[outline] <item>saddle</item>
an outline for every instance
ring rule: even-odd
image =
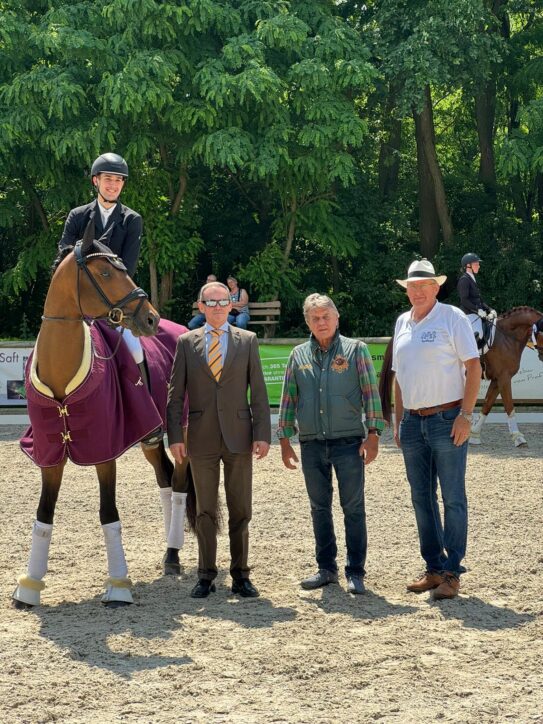
[[[496,321],[494,320],[490,321],[486,319],[482,319],[483,336],[481,339],[476,332],[475,335],[480,357],[483,357],[491,348],[494,342],[495,334],[495,327]]]

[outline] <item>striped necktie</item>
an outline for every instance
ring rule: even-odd
[[[212,336],[208,354],[208,363],[211,371],[216,381],[219,382],[223,367],[223,362],[220,344],[220,337],[224,334],[224,330],[220,329],[212,329],[210,332]]]

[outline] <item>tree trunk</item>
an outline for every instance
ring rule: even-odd
[[[516,216],[523,221],[530,221],[530,217],[527,200],[524,191],[524,186],[520,173],[512,177],[510,182],[511,192],[513,202]],[[511,97],[509,108],[509,134],[512,134],[520,125],[518,120],[519,100],[515,97]]]
[[[159,308],[162,312],[171,300],[173,287],[173,271],[168,271],[162,275],[160,282],[159,303]]]
[[[381,198],[386,199],[392,199],[397,192],[400,164],[400,154],[402,131],[402,124],[401,120],[394,117],[393,113],[395,106],[395,99],[397,95],[397,89],[391,84],[388,95],[384,111],[383,125],[385,132],[385,137],[381,143],[379,157],[379,190]]]
[[[150,283],[151,303],[160,314],[160,309],[158,289],[158,281],[156,263],[154,259],[154,256],[150,256],[149,267],[150,279]]]
[[[22,181],[23,188],[28,195],[32,204],[32,206],[38,217],[43,230],[46,231],[49,229],[49,224],[45,210],[37,193],[32,183],[27,178],[23,178]]]
[[[435,136],[430,87],[426,85],[425,92],[425,101],[421,113],[414,112],[417,133],[420,137],[420,141],[428,167],[429,173],[433,182],[435,205],[441,227],[444,244],[450,244],[453,239],[453,229],[447,202],[443,180],[437,157],[435,142]]]
[[[494,151],[494,129],[496,102],[496,85],[494,80],[486,83],[475,96],[475,111],[480,153],[479,178],[486,192],[495,202],[496,196],[496,175]]]
[[[179,175],[178,179],[177,190],[174,195],[173,188],[173,184],[170,184],[170,200],[171,204],[169,213],[170,217],[174,217],[179,213],[188,183],[188,174],[186,165],[182,164],[179,169]],[[158,303],[157,311],[164,310],[172,298],[174,281],[174,271],[170,270],[161,276],[159,288],[155,292]],[[153,268],[150,266],[152,303],[155,305],[153,298]],[[155,284],[157,284],[157,270],[155,265],[154,271],[155,279]]]
[[[432,260],[439,248],[439,220],[435,203],[435,195],[433,183],[426,158],[418,126],[417,116],[415,119],[417,150],[418,185],[419,207],[419,228],[420,248],[421,256]]]

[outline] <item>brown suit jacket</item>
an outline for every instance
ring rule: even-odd
[[[179,337],[170,382],[167,411],[167,428],[169,444],[186,441],[189,455],[194,456],[221,452],[221,435],[229,450],[234,453],[250,452],[253,440],[271,442],[270,409],[259,355],[257,338],[254,333],[230,326],[227,353],[219,383],[215,381],[207,362],[205,346],[205,327],[196,329]],[[182,424],[183,407],[186,394],[189,400],[188,440],[184,440]],[[251,393],[249,404],[248,397],[249,387]]]

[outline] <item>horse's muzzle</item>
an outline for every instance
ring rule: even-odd
[[[160,320],[159,315],[150,304],[148,310],[142,310],[135,320],[135,322],[142,336],[153,336],[157,333]]]
[[[153,336],[157,333],[160,320],[160,316],[152,306],[148,303],[145,303],[138,311],[135,315],[124,319],[126,319],[125,324],[135,336]]]

